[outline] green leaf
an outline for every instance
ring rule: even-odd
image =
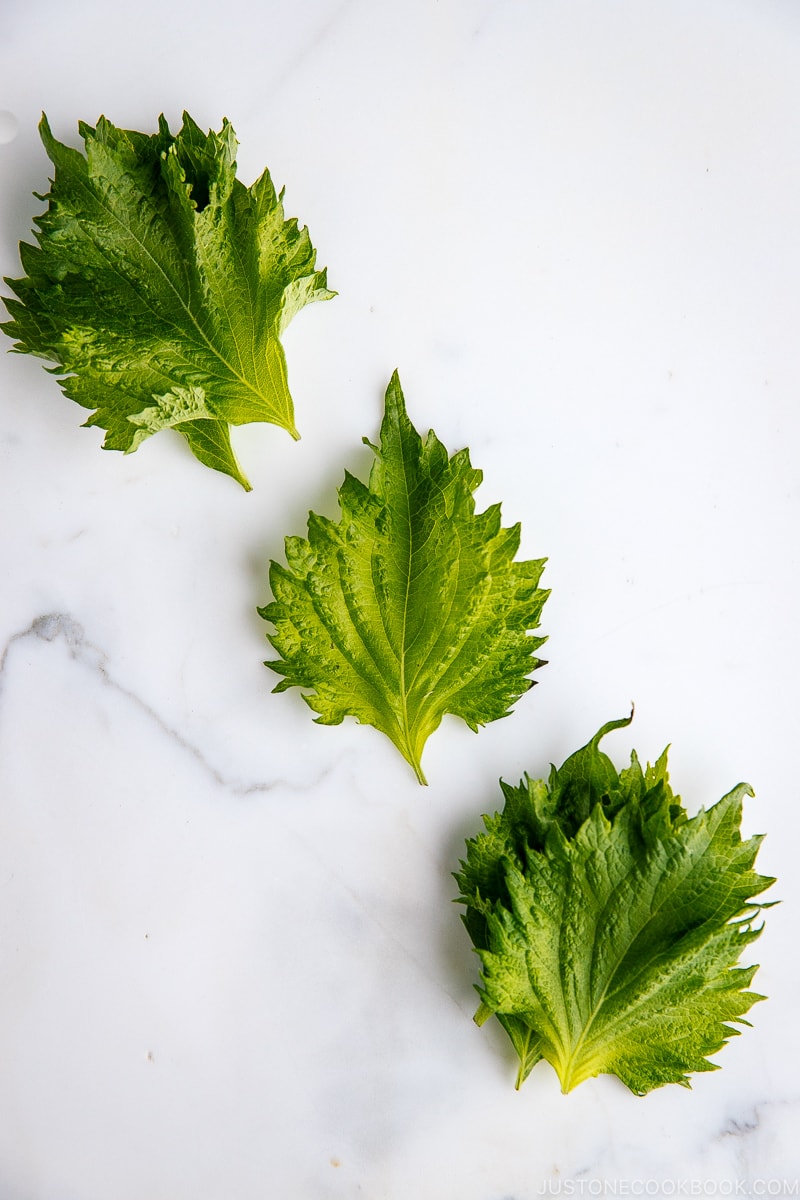
[[[742,797],[754,793],[742,783],[711,808],[690,818],[669,786],[665,752],[655,765],[643,771],[634,753],[629,767],[618,774],[598,745],[605,732],[629,723],[631,718],[609,723],[545,782],[526,779],[516,789],[503,785],[506,801],[503,813],[484,818],[486,832],[467,842],[467,856],[456,875],[467,928],[483,965],[477,1023],[496,1013],[521,1059],[517,1087],[541,1057],[556,1069],[564,1092],[598,1073],[614,1073],[638,1096],[671,1081],[689,1086],[689,1073],[716,1069],[708,1058],[722,1047],[760,995],[747,990],[757,967],[738,968],[739,955],[761,932],[753,922],[762,907],[752,900],[775,881],[752,870],[761,836],[741,840]]]
[[[501,527],[499,504],[476,515],[473,494],[483,478],[464,449],[451,457],[432,432],[422,439],[410,423],[396,372],[387,388],[385,413],[368,487],[348,473],[338,493],[342,516],[338,523],[310,513],[307,537],[286,540],[286,567],[272,562],[269,576],[275,600],[258,612],[276,627],[269,639],[282,658],[265,664],[284,677],[275,692],[294,686],[311,690],[304,698],[323,724],[339,724],[347,714],[384,732],[425,782],[420,761],[424,744],[447,712],[461,718],[473,729],[507,714],[512,704],[533,684],[528,675],[541,664],[533,653],[545,640],[527,632],[536,628],[548,592],[537,587],[545,560],[515,562],[521,529]]]
[[[1,327],[16,341],[15,349],[53,361],[65,394],[93,412],[86,424],[106,429],[104,447],[131,453],[147,437],[167,427],[181,432],[199,461],[228,474],[249,489],[230,447],[230,426],[257,421],[275,423],[297,438],[281,335],[292,316],[308,302],[331,297],[306,230],[286,218],[267,171],[248,189],[236,177],[236,137],[227,119],[219,133],[204,134],[186,113],[181,130],[173,137],[163,116],[154,136],[118,129],[102,116],[94,128],[80,123],[85,155],[56,141],[44,116],[39,126],[43,142],[55,169],[47,211],[37,219],[37,245],[20,244],[24,278],[6,281],[17,297],[4,301],[12,318]]]

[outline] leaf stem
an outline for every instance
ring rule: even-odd
[[[421,765],[421,750],[416,750],[412,745],[410,737],[406,727],[403,732],[401,751],[406,759],[412,767],[419,783],[424,786],[427,786],[427,781]]]
[[[422,785],[427,786],[427,781],[419,761],[412,761],[411,764],[414,769],[418,782]]]
[[[419,721],[412,724],[409,720],[404,675],[404,662],[401,662],[400,688],[402,705],[400,717],[398,723],[399,741],[392,738],[406,759],[412,767],[420,784],[427,787],[427,780],[421,766],[421,757],[427,738],[427,733],[420,734]]]

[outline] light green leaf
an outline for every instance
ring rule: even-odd
[[[665,755],[643,772],[635,753],[628,769],[618,773],[598,745],[602,735],[630,719],[608,724],[544,783],[525,780],[516,789],[504,785],[506,804],[503,814],[484,819],[487,831],[467,843],[467,857],[456,876],[466,910],[465,923],[483,964],[478,1023],[496,1013],[521,1058],[518,1087],[541,1056],[555,1067],[565,1093],[589,1077],[612,1072],[639,1096],[670,1081],[689,1086],[689,1073],[714,1069],[708,1058],[722,1047],[760,995],[747,990],[757,967],[736,967],[740,954],[761,932],[753,922],[761,907],[752,900],[774,881],[752,870],[761,837],[741,840],[742,797],[753,792],[742,783],[711,808],[690,818],[669,786]]]
[[[104,447],[129,452],[164,427],[183,433],[197,458],[248,486],[230,447],[229,426],[258,421],[279,424],[297,438],[281,335],[292,316],[310,301],[330,298],[325,271],[315,270],[315,253],[306,230],[286,218],[267,171],[248,189],[236,177],[236,139],[230,123],[205,135],[186,113],[181,130],[173,137],[163,116],[154,136],[118,129],[102,116],[95,128],[80,123],[85,155],[56,141],[43,115],[39,131],[55,170],[46,213],[37,219],[37,245],[20,244],[24,278],[6,281],[18,298],[4,301],[13,319],[2,326],[16,342],[15,349],[51,360],[66,395],[94,412],[86,423],[106,429]]]
[[[515,562],[521,529],[501,527],[499,504],[477,515],[473,495],[482,478],[465,449],[450,457],[432,431],[423,440],[408,419],[397,373],[387,388],[385,413],[368,487],[348,473],[338,493],[342,516],[338,523],[310,513],[307,538],[286,539],[287,566],[271,563],[270,580],[275,600],[259,612],[276,627],[269,639],[282,658],[265,664],[283,676],[275,691],[294,686],[311,690],[304,697],[323,724],[339,724],[347,714],[384,732],[425,782],[420,761],[424,744],[447,712],[460,717],[473,729],[504,715],[532,683],[528,675],[540,664],[533,654],[545,639],[532,635],[548,593],[537,586],[545,560]]]

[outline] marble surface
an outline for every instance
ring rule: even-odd
[[[297,316],[285,339],[301,442],[267,425],[236,430],[235,445],[254,492],[199,466],[172,434],[158,435],[130,457],[109,452],[34,358],[0,355],[0,537],[0,1199],[5,1200],[346,1200],[529,1200],[540,1195],[798,1195],[797,741],[800,326],[800,8],[780,0],[654,3],[532,0],[354,0],[107,3],[3,0],[0,20],[0,270],[12,277],[49,171],[35,128],[43,109],[59,138],[75,143],[78,119],[149,130],[162,110],[176,127],[184,107],[207,129],[229,116],[240,138],[239,175],[249,184],[266,164],[311,235],[339,298]],[[503,1031],[472,1025],[476,963],[460,923],[451,874],[482,813],[499,805],[498,779],[543,774],[634,701],[637,720],[606,745],[621,766],[633,745],[650,760],[670,741],[673,781],[691,810],[714,801],[743,777],[755,786],[745,828],[768,833],[758,865],[781,879],[755,957],[766,1002],[717,1060],[724,1069],[637,1100],[608,1076],[561,1097],[553,1071],[542,1063],[518,1094]],[[502,502],[505,523],[522,521],[525,557],[547,556],[546,668],[512,715],[477,734],[449,721],[427,745],[425,790],[385,739],[366,726],[316,727],[298,694],[273,695],[259,606],[269,599],[267,568],[312,509],[333,515],[342,472],[366,469],[388,378],[399,367],[412,419],[485,470],[480,503]]]

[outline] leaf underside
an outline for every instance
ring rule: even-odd
[[[226,473],[248,488],[231,448],[230,426],[257,421],[275,423],[297,436],[280,334],[297,311],[311,301],[330,298],[325,271],[317,271],[308,232],[286,217],[267,170],[249,189],[236,179],[236,137],[227,119],[220,132],[204,134],[186,112],[179,133],[173,137],[163,116],[154,136],[120,129],[101,116],[95,128],[80,123],[85,154],[56,141],[43,115],[39,132],[55,169],[46,212],[36,219],[36,243],[19,245],[24,278],[5,281],[17,296],[4,301],[12,319],[1,326],[16,341],[15,349],[52,361],[66,395],[93,413],[86,423],[105,429],[104,448],[133,452],[147,436],[169,427],[181,433],[200,462]]]
[[[477,1023],[497,1015],[519,1056],[518,1087],[542,1057],[556,1069],[564,1092],[600,1073],[616,1074],[637,1096],[670,1082],[689,1086],[690,1073],[717,1069],[709,1060],[737,1031],[731,1023],[747,1024],[743,1016],[762,996],[748,990],[757,967],[737,967],[740,954],[762,931],[753,923],[762,907],[751,899],[775,882],[752,869],[762,837],[740,838],[742,799],[753,791],[742,783],[712,807],[690,818],[669,786],[666,750],[656,764],[643,770],[634,752],[630,767],[618,774],[598,743],[609,730],[629,723],[630,718],[610,723],[546,781],[526,779],[516,788],[503,783],[504,813],[484,818],[485,832],[467,842],[467,856],[456,875],[467,929],[483,965]]]
[[[473,729],[507,714],[512,704],[531,686],[530,673],[540,664],[534,653],[545,639],[533,636],[547,593],[537,586],[545,560],[514,562],[520,535],[519,526],[502,529],[498,504],[477,515],[473,495],[482,474],[471,466],[467,449],[450,456],[432,432],[422,439],[409,420],[396,372],[387,388],[385,414],[368,486],[347,473],[338,494],[342,518],[336,522],[310,513],[307,538],[286,539],[286,566],[272,562],[269,577],[275,600],[258,612],[276,628],[268,638],[281,658],[265,664],[282,676],[276,692],[297,685],[322,724],[339,724],[347,714],[384,732],[425,782],[421,762],[423,746],[446,712],[461,718]]]

